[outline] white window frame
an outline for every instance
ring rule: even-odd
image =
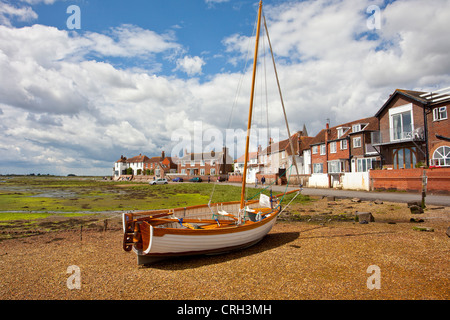
[[[393,116],[398,114],[405,113],[409,111],[410,112],[411,122],[411,132],[414,132],[414,128],[415,128],[414,124],[413,105],[411,102],[410,104],[408,104],[393,108],[389,109],[389,117],[390,137],[390,141],[403,140],[401,139],[393,139],[395,138],[394,131],[394,127]],[[403,127],[403,123],[402,126],[402,130],[406,130]],[[404,135],[403,134],[408,132],[402,132],[402,136]]]
[[[438,121],[447,119],[448,116],[447,111],[447,106],[443,106],[441,107],[440,107],[433,109],[433,121]]]
[[[345,138],[344,140],[341,140],[340,143],[340,148],[341,150],[345,150],[348,149],[348,142]]]
[[[435,150],[431,161],[433,165],[446,167],[450,166],[450,147],[448,146],[441,146]]]
[[[356,137],[354,138],[353,139],[353,148],[358,148],[362,147],[361,141],[361,137]],[[357,142],[359,143],[356,143]]]
[[[312,148],[312,154],[317,154],[318,152],[318,146],[316,145],[315,144]]]
[[[340,173],[345,172],[345,162],[341,160],[331,160],[333,161],[328,161],[328,173]]]
[[[326,153],[326,146],[325,144],[321,144],[320,147],[320,155],[325,155]]]
[[[313,166],[313,173],[323,173],[323,163],[314,163]]]
[[[376,160],[375,156],[370,158],[357,158],[357,165],[356,163],[357,172],[367,172],[371,169],[373,169],[373,164]],[[367,170],[364,170],[365,169]]]
[[[362,131],[362,127],[361,124],[354,124],[356,125],[352,125],[352,131],[353,133],[356,132]]]
[[[330,145],[330,153],[336,153],[337,151],[337,145],[335,141],[333,142],[331,142]]]

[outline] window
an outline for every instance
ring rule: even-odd
[[[285,159],[286,158],[286,154],[285,151],[281,151],[283,152],[281,153],[282,159]]]
[[[205,175],[205,169],[203,168],[201,169],[200,170],[200,175]]]
[[[371,169],[373,169],[374,162],[376,161],[376,158],[358,158],[357,161],[357,172],[366,172]]]
[[[435,121],[447,119],[447,110],[446,106],[442,106],[444,107],[435,108],[433,111],[433,120]]]
[[[200,166],[205,166],[205,162],[206,161],[202,160],[201,159]]]
[[[325,155],[326,153],[326,148],[325,144],[321,144],[323,145],[320,145],[320,155]]]
[[[210,175],[215,175],[216,173],[216,169],[215,168],[211,168],[210,171]]]
[[[185,174],[186,173],[185,169],[181,169],[181,174]]]
[[[392,116],[393,126],[393,139],[395,140],[399,140],[409,138],[411,134],[412,128],[411,118],[411,114],[410,112],[406,112],[404,113],[396,114]]]
[[[393,149],[393,165],[394,169],[398,169],[405,168],[407,169],[414,168],[416,164],[417,160],[417,154],[416,147],[412,147],[410,148],[398,148]]]
[[[408,104],[406,105],[390,109],[389,111],[390,119],[390,137],[391,141],[394,140],[401,140],[414,138],[412,134],[414,128],[413,124],[412,109],[412,104]]]
[[[352,126],[352,132],[357,132],[361,131],[361,124],[356,124]]]
[[[323,163],[316,163],[314,164],[313,165],[313,173],[323,173]]]
[[[334,161],[329,161],[328,164],[328,172],[331,173],[338,173],[345,172],[345,162],[340,160],[336,160]]]
[[[317,154],[318,152],[318,146],[316,145],[312,147],[312,152],[313,154]]]
[[[348,148],[348,144],[347,140],[341,140],[340,143],[340,149],[343,150],[347,149]]]
[[[440,166],[450,166],[450,147],[448,146],[441,146],[433,153],[432,162],[433,165]]]
[[[190,167],[195,166],[195,160],[191,160],[191,164],[190,162],[191,165],[192,166]]]
[[[357,138],[353,138],[353,148],[356,148],[361,147],[361,137],[355,137]]]
[[[336,142],[331,142],[330,145],[330,153],[336,153],[337,151],[336,146]]]

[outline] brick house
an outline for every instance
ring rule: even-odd
[[[448,105],[450,105],[450,87],[443,93],[438,92],[432,93],[397,89],[389,98],[376,114],[379,124],[379,131],[372,134],[374,148],[382,155],[382,167],[390,169],[408,169],[413,168],[421,164],[426,165],[450,166],[450,124],[448,118]]]
[[[378,122],[376,117],[370,117],[338,125],[330,128],[328,122],[325,129],[321,130],[310,142],[312,175],[322,175],[322,180],[327,179],[326,183],[330,188],[334,182],[340,182],[340,175],[347,172],[365,172],[376,167],[380,162],[380,157],[377,151],[373,148],[371,132],[378,130]]]
[[[122,155],[120,159],[116,161],[113,169],[113,178],[117,180],[118,178],[119,180],[121,176],[123,176],[127,175],[127,172],[130,167],[132,171],[132,175],[136,175],[141,174],[142,170],[144,170],[144,162],[148,161],[149,159],[147,156],[140,154],[139,155],[128,159]]]
[[[233,171],[233,159],[228,152],[228,148],[223,148],[223,150],[219,152],[214,152],[214,151],[203,153],[189,153],[185,152],[185,155],[177,160],[177,173],[182,175],[195,176],[199,176],[212,175],[210,176],[222,175],[226,176],[228,173]]]
[[[164,178],[169,173],[176,173],[177,169],[177,165],[176,164],[171,157],[166,157],[163,150],[160,157],[153,157],[149,159],[144,162],[144,170],[143,174],[147,176],[158,178]]]
[[[260,171],[257,177],[259,182],[263,175],[269,183],[273,182],[276,178],[277,183],[283,184],[286,183],[287,178],[290,174],[295,176],[295,169],[293,166],[290,172],[286,172],[294,164],[292,150],[293,149],[296,162],[300,176],[309,170],[309,156],[305,158],[305,154],[304,153],[312,137],[307,137],[306,127],[304,125],[303,130],[295,132],[290,138],[276,142],[270,139],[268,147],[263,150],[258,152],[259,154]],[[290,139],[293,144],[292,149],[290,143]],[[304,169],[306,165],[308,169]]]
[[[379,155],[372,145],[371,132],[378,130],[378,122],[376,117],[370,117],[338,125],[330,128],[328,123],[324,129],[310,141],[312,173],[332,173],[355,172],[364,172],[374,167],[379,159]]]
[[[173,162],[171,157],[165,157],[165,154],[163,150],[161,157],[154,157],[150,158],[144,155],[140,154],[139,155],[128,159],[122,155],[120,159],[115,162],[113,175],[113,179],[118,180],[125,175],[128,180],[132,178],[135,180],[148,180],[154,178],[163,178],[167,173],[176,172],[176,164]],[[127,175],[128,169],[131,169],[131,175]]]

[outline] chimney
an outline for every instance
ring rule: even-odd
[[[273,142],[273,138],[270,138],[269,140],[269,144],[270,146]]]
[[[165,159],[165,151],[162,151],[161,158],[164,159]]]

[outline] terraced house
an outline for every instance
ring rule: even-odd
[[[309,184],[332,187],[340,182],[340,177],[343,173],[352,172],[365,172],[380,165],[380,156],[377,151],[373,148],[371,137],[371,133],[378,129],[378,122],[376,117],[370,117],[338,125],[330,128],[328,122],[325,129],[322,130],[310,141],[311,155],[312,176]]]
[[[185,150],[185,155],[177,160],[177,173],[182,175],[191,176],[203,176],[212,175],[210,176],[222,175],[226,176],[229,172],[233,171],[233,165],[234,161],[228,152],[228,148],[223,148],[222,151],[218,152],[213,151],[204,153],[189,153]]]

